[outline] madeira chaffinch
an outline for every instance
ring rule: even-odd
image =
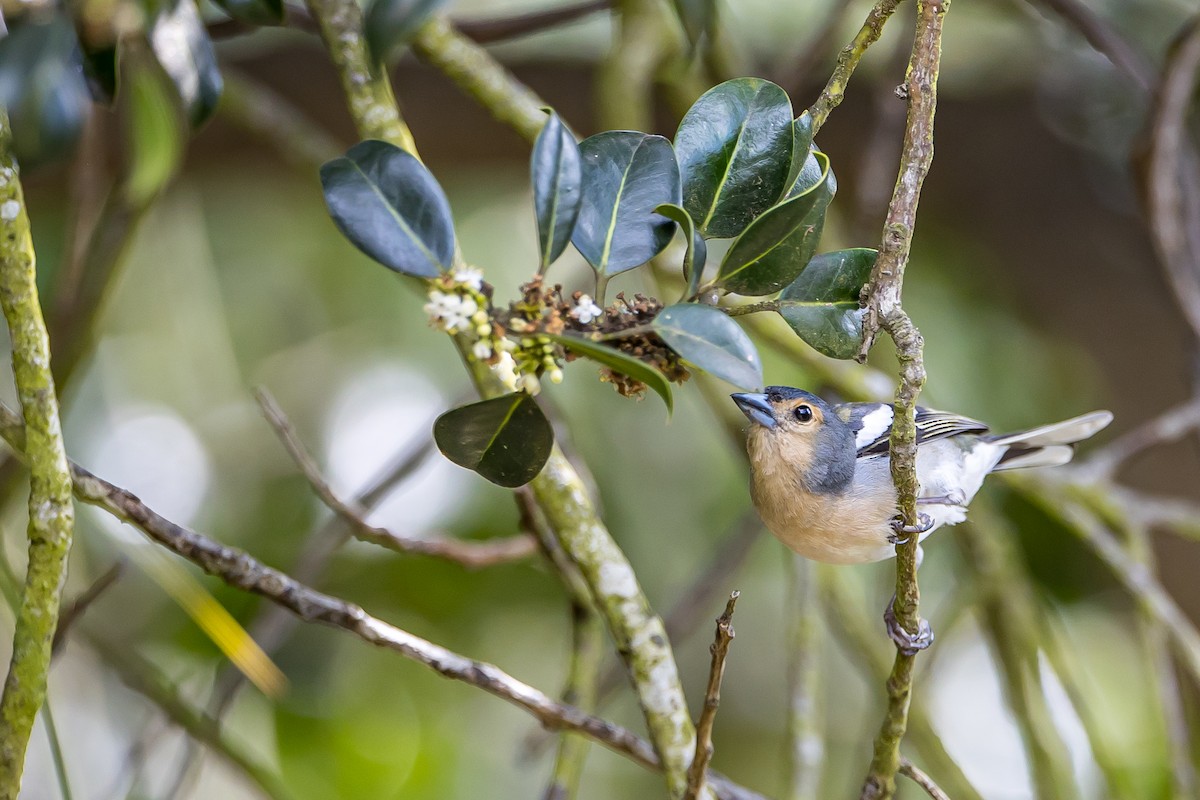
[[[747,441],[752,473],[751,488],[754,503],[767,528],[788,547],[813,560],[841,565],[879,561],[895,555],[895,545],[911,534],[922,540],[938,527],[964,521],[968,505],[990,471],[1066,464],[1074,454],[1072,445],[1093,435],[1112,422],[1112,413],[1103,410],[1017,433],[991,434],[986,424],[963,416],[917,407],[916,414],[920,523],[913,531],[902,527],[888,458],[894,407],[880,403],[849,403],[832,405],[805,390],[771,385],[762,393],[737,393],[731,397],[752,423]],[[888,631],[908,650],[928,646],[933,637],[925,629],[914,638],[896,623],[888,605]]]

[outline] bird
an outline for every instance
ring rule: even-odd
[[[766,527],[789,548],[812,560],[834,564],[859,564],[883,560],[896,555],[896,545],[917,535],[918,543],[940,527],[965,521],[967,508],[989,473],[1013,469],[1055,466],[1071,461],[1076,443],[1095,435],[1114,419],[1109,411],[1099,410],[1059,422],[1011,433],[994,434],[985,423],[960,415],[917,406],[915,417],[917,441],[918,525],[904,527],[890,470],[889,447],[894,411],[891,404],[863,402],[832,404],[807,391],[787,386],[769,386],[762,393],[736,393],[730,396],[751,423],[747,436],[753,502]],[[933,641],[926,622],[916,635],[898,626],[890,602],[885,615],[890,636],[908,652],[925,648]]]

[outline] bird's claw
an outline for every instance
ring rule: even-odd
[[[917,525],[905,525],[902,518],[898,516],[892,520],[893,533],[888,536],[889,542],[895,545],[899,545],[907,543],[913,535],[919,535],[927,532],[932,529],[934,523],[931,517],[921,511],[917,515]]]
[[[894,595],[884,611],[884,619],[888,634],[903,655],[908,656],[913,656],[920,651],[928,648],[934,642],[934,635],[928,621],[922,618],[918,618],[918,631],[914,635],[901,625],[895,614],[894,605],[896,599]]]

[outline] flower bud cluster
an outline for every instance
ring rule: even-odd
[[[472,358],[482,361],[495,362],[500,354],[513,349],[512,343],[507,340],[493,323],[489,312],[490,304],[489,296],[490,288],[485,289],[482,271],[468,267],[461,267],[433,281],[424,309],[432,326],[453,335],[465,335],[473,339],[470,352]]]

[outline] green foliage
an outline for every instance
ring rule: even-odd
[[[122,88],[118,104],[129,140],[126,192],[135,205],[143,205],[160,191],[173,176],[181,161],[187,137],[184,113],[170,80],[149,50],[140,44],[134,43],[124,49],[120,65]]]
[[[645,384],[663,399],[669,413],[673,411],[673,397],[669,381],[661,372],[648,364],[611,347],[576,334],[544,334],[549,338],[565,348],[611,368],[616,371]]]
[[[282,0],[213,0],[218,7],[234,19],[251,25],[266,26],[282,25],[285,17]]]
[[[696,303],[682,303],[665,308],[653,322],[654,331],[686,362],[742,389],[756,389],[763,385],[762,365],[755,347],[745,332],[725,312],[713,307]]]
[[[701,232],[708,238],[727,238],[737,236],[756,217],[774,204],[785,188],[793,149],[792,105],[785,91],[771,82],[756,78],[740,78],[723,83],[703,94],[684,116],[675,138],[675,147],[681,170],[683,203]]]
[[[59,16],[43,24],[28,23],[17,26],[6,36],[0,39],[0,104],[9,110],[17,158],[24,164],[33,164],[54,159],[68,153],[79,136],[86,113],[88,100],[86,86],[79,74],[74,57],[75,38],[69,23]]]
[[[326,203],[338,229],[363,252],[393,270],[410,275],[431,278],[448,269],[454,257],[455,237],[449,204],[437,180],[418,159],[391,144],[369,139],[352,147],[346,155],[322,165],[320,172]]]
[[[806,111],[793,121],[793,148],[788,178],[785,184],[788,188],[787,197],[793,196],[800,176],[800,171],[808,164],[815,163],[811,156],[813,145],[813,121],[810,112]],[[819,180],[820,168],[817,169],[817,177]]]
[[[676,222],[683,231],[687,244],[683,265],[684,278],[687,283],[686,297],[693,297],[697,293],[707,259],[707,245],[703,237],[695,227],[693,219],[683,207],[675,204],[662,204],[655,209],[656,212]]]
[[[530,395],[520,392],[470,404],[444,413],[435,421],[433,433],[438,449],[451,461],[476,472],[486,479],[503,487],[515,488],[531,481],[546,463],[553,445],[553,434],[551,425]]]
[[[364,22],[365,35],[372,61],[377,64],[387,60],[390,55],[409,42],[425,22],[441,7],[445,4],[446,0],[374,0],[367,10]]]
[[[759,217],[736,239],[723,260],[715,283],[727,290],[745,295],[764,295],[773,293],[795,280],[815,252],[823,225],[825,209],[832,198],[827,179],[829,172],[827,156],[814,152],[813,156],[822,162],[823,168],[818,183],[774,206]]]
[[[542,272],[562,254],[570,240],[579,214],[581,199],[581,158],[579,148],[573,136],[555,112],[550,111],[550,116],[535,143],[531,160],[531,174],[541,253],[541,266]]]
[[[674,223],[653,212],[662,203],[678,203],[680,199],[680,175],[674,152],[669,141],[662,137],[631,131],[610,131],[591,136],[580,143],[583,182],[581,209],[571,241],[600,275],[608,277],[642,265],[666,248],[672,238]]]
[[[693,51],[697,48],[702,37],[714,28],[717,17],[717,0],[672,0],[672,6],[684,30]]]
[[[868,281],[878,255],[875,249],[855,248],[818,255],[810,261],[802,274],[779,295],[779,312],[791,328],[807,343],[822,354],[835,358],[846,359],[856,356],[862,343],[863,334],[862,325],[863,312],[859,300],[862,287]]]

